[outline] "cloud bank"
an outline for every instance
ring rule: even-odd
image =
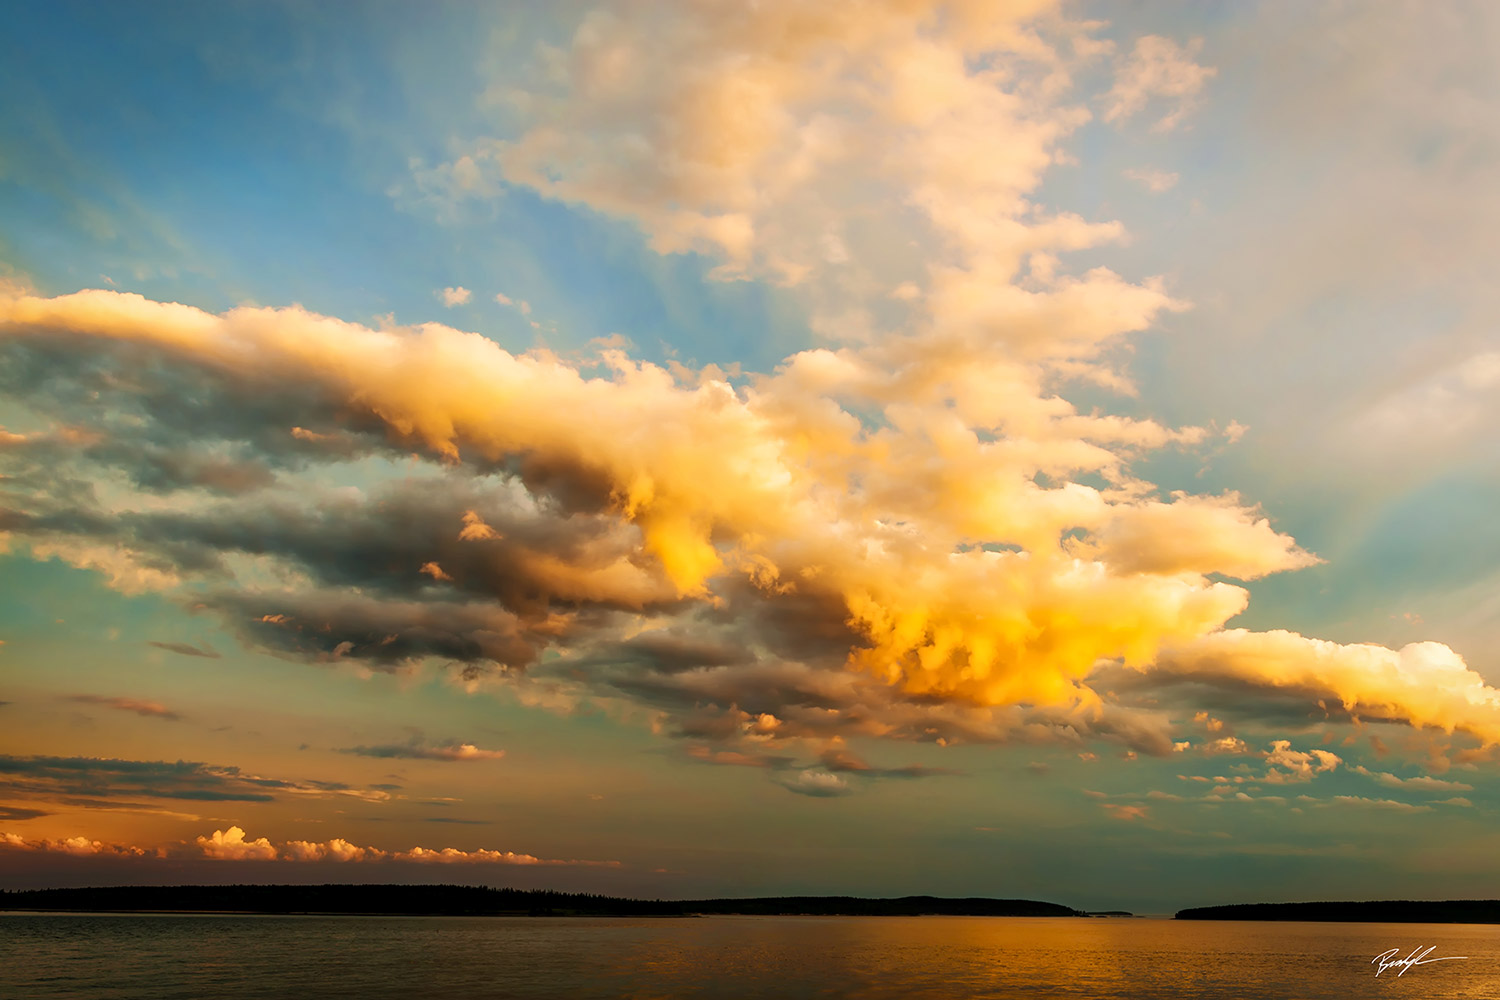
[[[242,827],[232,826],[225,830],[214,830],[211,835],[197,837],[192,845],[173,845],[147,849],[132,845],[103,842],[83,836],[59,839],[27,839],[12,833],[0,833],[0,847],[24,851],[63,853],[78,856],[106,855],[146,858],[161,858],[196,855],[213,860],[245,862],[312,862],[422,864],[495,865],[587,867],[621,867],[616,861],[546,859],[527,854],[486,849],[467,851],[451,848],[432,849],[415,846],[405,851],[386,851],[372,847],[360,847],[337,837],[326,842],[288,841],[278,846],[264,837],[250,839]]]

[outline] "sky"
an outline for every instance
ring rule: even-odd
[[[1496,873],[1500,667],[1497,267],[1500,13],[1492,4],[940,2],[913,0],[408,5],[23,3],[0,51],[0,592],[0,887],[183,882],[464,882],[674,898],[768,894],[985,895],[1146,912],[1246,900],[1466,897]]]

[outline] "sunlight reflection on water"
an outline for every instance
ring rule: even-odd
[[[1336,924],[1049,918],[718,917],[687,919],[364,917],[196,915],[56,915],[0,914],[0,996],[23,998],[182,998],[391,998],[679,997],[988,998],[1347,1000],[1395,996],[1435,1000],[1500,998],[1500,927],[1476,925]],[[1432,956],[1465,955],[1470,958],[1376,975],[1370,960],[1383,951],[1431,946]]]

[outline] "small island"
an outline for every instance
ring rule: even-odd
[[[0,891],[0,910],[286,914],[415,915],[646,916],[676,917],[706,915],[923,916],[1084,916],[1084,912],[1052,903],[1027,900],[917,896],[881,899],[835,896],[809,896],[682,900],[642,900],[578,893],[451,885],[327,884],[323,885],[215,885],[137,886]]]
[[[1235,904],[1184,909],[1174,914],[1178,920],[1231,920],[1410,923],[1500,923],[1500,900],[1480,900],[1413,901],[1407,900]]]

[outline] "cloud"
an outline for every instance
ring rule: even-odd
[[[135,713],[142,716],[159,718],[169,721],[179,721],[182,716],[157,702],[140,700],[122,697],[109,697],[83,694],[68,696],[67,700],[78,703],[93,704]]]
[[[266,861],[275,860],[278,856],[278,852],[266,838],[259,838],[253,841],[246,841],[244,830],[237,826],[232,826],[226,831],[215,830],[211,837],[199,836],[196,841],[205,856],[216,860],[253,861]]]
[[[1161,193],[1173,188],[1180,178],[1178,173],[1152,169],[1144,169],[1132,168],[1124,170],[1123,175],[1127,178],[1138,182],[1154,193]]]
[[[446,287],[439,293],[444,305],[450,308],[468,303],[473,295],[469,289],[461,287]]]
[[[428,744],[418,738],[404,744],[387,744],[368,746],[357,746],[339,751],[344,753],[377,758],[395,758],[443,761],[468,761],[501,759],[506,751],[481,749],[473,744],[454,741],[436,745]]]
[[[47,811],[20,807],[0,805],[0,821],[22,821],[50,815]]]
[[[145,849],[131,845],[108,843],[82,836],[54,839],[27,839],[12,833],[0,832],[0,849],[8,848],[29,851],[64,854],[81,857],[100,855],[135,857],[146,857],[151,853]]]
[[[913,765],[891,768],[875,767],[858,757],[845,751],[835,749],[825,752],[820,759],[820,766],[828,772],[835,774],[850,773],[869,778],[887,778],[910,779],[937,776],[954,776],[963,773],[956,770]]]
[[[388,851],[368,846],[359,846],[339,837],[319,842],[295,840],[277,844],[265,837],[251,839],[242,827],[234,826],[196,837],[192,843],[164,844],[151,848],[102,841],[83,836],[60,839],[28,839],[14,833],[0,832],[0,849],[71,854],[77,856],[109,855],[157,860],[197,856],[218,861],[311,863],[316,862],[387,864],[621,868],[620,861],[544,858],[529,854],[488,849],[426,848],[417,845],[409,849]]]
[[[1163,132],[1173,130],[1196,105],[1198,96],[1209,79],[1216,75],[1216,69],[1199,65],[1194,59],[1202,48],[1202,39],[1195,39],[1184,45],[1162,36],[1148,35],[1137,39],[1130,55],[1118,61],[1114,86],[1104,99],[1105,107],[1103,117],[1106,122],[1123,121],[1142,111],[1154,100],[1159,99],[1171,108],[1166,115],[1153,124],[1152,131]]]
[[[807,383],[824,363],[811,351],[744,396],[720,382],[682,388],[664,371],[615,357],[616,377],[587,379],[555,358],[511,355],[485,339],[441,327],[378,331],[290,311],[239,310],[221,317],[106,291],[13,304],[8,330],[72,328],[86,339],[127,337],[178,359],[255,381],[275,375],[366,409],[412,445],[485,467],[524,452],[533,468],[495,492],[520,507],[485,515],[484,524],[509,518],[498,539],[464,539],[456,509],[446,531],[427,540],[397,519],[443,501],[413,491],[404,511],[339,503],[310,516],[287,507],[221,505],[212,521],[196,514],[59,512],[11,518],[11,530],[44,538],[62,529],[112,540],[114,556],[160,573],[164,556],[218,574],[227,549],[291,558],[326,581],[367,591],[382,572],[368,545],[373,517],[391,524],[379,534],[413,549],[405,576],[383,586],[416,596],[421,566],[435,561],[474,601],[397,604],[328,590],[303,597],[224,592],[200,603],[230,611],[260,605],[242,628],[259,642],[329,659],[351,656],[393,662],[420,652],[522,665],[580,620],[559,617],[547,603],[583,600],[624,610],[711,599],[711,581],[753,603],[797,593],[822,601],[849,637],[848,664],[922,695],[1001,705],[1025,701],[1068,704],[1082,697],[1079,681],[1102,656],[1144,661],[1161,642],[1210,629],[1244,606],[1244,590],[1205,578],[1212,571],[1250,577],[1307,564],[1310,558],[1234,498],[1175,497],[1170,504],[1075,484],[1039,489],[1034,458],[1014,466],[1016,440],[986,445],[971,430],[944,444],[948,472],[914,492],[912,470],[930,459],[946,403],[922,418],[910,399],[889,404],[908,429],[865,430],[844,410],[804,413]],[[1062,420],[1091,438],[1084,467],[1117,476],[1120,458],[1099,447],[1103,440],[1157,445],[1171,436],[1143,425],[1063,413]],[[527,576],[548,602],[507,601],[497,570]],[[1020,476],[976,507],[966,482]],[[558,551],[559,531],[592,531],[601,544]],[[976,533],[1018,545],[1022,551],[974,550],[961,540]],[[789,451],[793,433],[823,437],[826,453]],[[861,486],[826,461],[841,453],[856,461]],[[498,564],[479,544],[515,549],[521,558]],[[474,640],[453,641],[463,634],[437,618],[467,617]],[[546,508],[556,503],[584,514],[557,525]],[[593,432],[600,420],[621,432],[605,439]],[[331,615],[352,619],[340,631],[325,627]],[[659,432],[673,426],[694,428],[690,437]]]
[[[687,756],[704,763],[719,765],[783,770],[794,766],[794,758],[787,756],[722,749],[718,749],[702,744],[691,744],[686,749]]]
[[[0,442],[0,528],[31,556],[94,569],[121,591],[159,590],[223,619],[246,644],[288,658],[388,670],[448,662],[462,684],[569,711],[585,703],[646,714],[661,731],[753,757],[763,741],[868,737],[935,742],[1113,740],[1148,753],[1172,752],[1173,715],[1144,701],[1122,704],[1098,678],[1133,671],[1142,684],[1239,693],[1344,718],[1379,718],[1500,739],[1500,696],[1445,646],[1340,646],[1288,633],[1223,628],[1249,604],[1244,582],[1317,563],[1248,498],[1169,491],[1139,477],[1152,458],[1232,440],[1242,428],[1171,427],[1139,414],[1123,359],[1132,336],[1187,307],[1160,278],[1117,274],[1086,255],[1130,236],[1123,224],[1043,204],[1045,178],[1101,96],[1081,91],[1108,46],[1047,3],[993,11],[913,3],[858,8],[771,0],[759,4],[589,12],[563,47],[536,53],[552,70],[494,90],[512,127],[418,178],[424,190],[472,200],[515,187],[632,223],[658,253],[702,253],[718,278],[778,281],[805,307],[817,341],[764,373],[644,363],[609,343],[587,358],[506,351],[491,339],[437,323],[373,328],[293,307],[207,310],[99,289],[48,298],[10,288],[0,300],[0,388],[49,430]],[[1148,35],[1127,49],[1102,107],[1112,122],[1164,106],[1158,129],[1175,127],[1215,71],[1196,63],[1199,46]],[[367,459],[375,482],[329,487],[341,463]]]
[[[800,772],[793,778],[781,782],[784,788],[798,794],[817,798],[840,797],[850,794],[852,790],[845,778],[825,770],[806,769]]]
[[[1113,818],[1127,822],[1139,820],[1144,820],[1148,818],[1149,809],[1147,805],[1138,804],[1132,805],[1127,804],[1103,802],[1100,806]]]
[[[494,300],[499,304],[516,308],[523,315],[528,315],[533,311],[531,306],[526,300],[516,300],[502,293],[497,293]]]
[[[63,803],[80,808],[117,811],[164,812],[159,806],[136,804],[134,798],[196,802],[273,802],[283,795],[322,798],[354,797],[369,801],[385,801],[391,797],[387,791],[354,788],[339,782],[281,779],[247,773],[236,767],[184,761],[142,761],[104,758],[0,755],[0,789],[9,797]]]
[[[1305,751],[1292,750],[1289,740],[1276,740],[1271,745],[1272,749],[1264,755],[1268,768],[1267,774],[1260,780],[1274,784],[1309,781],[1318,774],[1334,770],[1342,763],[1341,758],[1331,752],[1320,749]]]
[[[197,842],[207,856],[241,860],[282,860],[296,862],[329,861],[347,863],[391,863],[595,867],[619,867],[621,863],[614,861],[544,859],[529,854],[481,849],[467,851],[454,848],[431,849],[417,846],[404,851],[387,851],[372,847],[361,847],[338,837],[325,842],[288,841],[279,849],[264,837],[252,842],[245,841],[245,832],[236,826],[227,831],[215,831],[212,837],[198,837]]]
[[[1387,772],[1374,772],[1359,764],[1349,769],[1372,778],[1379,784],[1386,787],[1412,791],[1433,792],[1458,792],[1473,791],[1473,786],[1469,784],[1422,775],[1404,778]]]
[[[206,644],[201,647],[183,643],[156,641],[147,641],[149,645],[182,655],[218,659],[221,655]]]
[[[1329,800],[1330,804],[1339,807],[1413,813],[1431,811],[1431,806],[1425,805],[1417,805],[1386,799],[1372,799],[1358,796],[1338,795]]]
[[[1487,744],[1500,741],[1500,692],[1491,687],[1450,648],[1437,642],[1417,642],[1396,650],[1371,644],[1340,644],[1283,630],[1264,632],[1230,629],[1209,634],[1163,653],[1150,670],[1158,679],[1179,678],[1210,684],[1237,684],[1270,695],[1276,695],[1318,705],[1325,714],[1342,713],[1351,718],[1407,722],[1414,725],[1469,732]]]

